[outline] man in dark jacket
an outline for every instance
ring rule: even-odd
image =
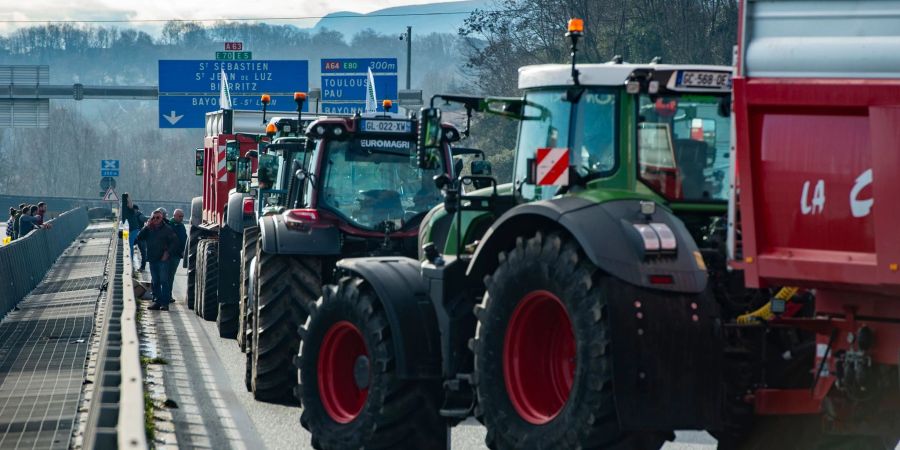
[[[25,208],[22,215],[19,220],[19,237],[25,237],[33,230],[42,227],[37,224],[37,220],[35,217],[38,207],[34,205],[30,205]]]
[[[183,254],[187,239],[187,234],[185,226],[183,223],[184,213],[182,209],[175,209],[173,213],[173,217],[169,224],[178,237],[179,247],[180,251],[173,253],[169,268],[169,285],[174,287],[174,280],[180,260],[185,256]],[[171,300],[175,301],[174,295]]]
[[[141,242],[146,241],[152,281],[152,291],[156,300],[148,309],[153,310],[167,310],[171,299],[171,285],[169,281],[169,268],[170,260],[181,251],[178,238],[172,228],[164,224],[162,211],[156,210],[152,214],[146,226],[139,232],[136,241]]]

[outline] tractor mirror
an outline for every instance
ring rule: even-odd
[[[195,175],[202,176],[203,172],[204,154],[204,149],[195,149]]]
[[[492,165],[489,161],[481,160],[472,160],[470,167],[470,171],[472,175],[477,176],[492,176]]]
[[[239,155],[239,143],[236,141],[226,141],[226,170],[229,172],[235,172],[235,164],[238,159]]]
[[[442,137],[441,118],[441,110],[437,108],[422,108],[418,126],[418,141],[417,152],[418,164],[420,168],[428,170],[436,169],[439,158]]]
[[[237,183],[236,188],[237,192],[242,193],[250,192],[251,176],[252,166],[251,159],[247,157],[241,157],[236,161]]]

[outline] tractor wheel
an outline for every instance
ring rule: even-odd
[[[200,287],[203,291],[201,302],[199,310],[202,318],[208,321],[216,320],[218,309],[217,293],[218,281],[218,241],[211,240],[206,243],[203,259],[203,269],[202,280]]]
[[[250,227],[244,229],[243,238],[243,243],[241,253],[241,283],[239,297],[239,304],[237,338],[238,344],[242,352],[247,352],[246,337],[247,331],[249,327],[248,314],[249,312],[248,303],[250,272],[250,263],[255,255],[257,242],[259,237],[259,227]]]
[[[195,293],[195,298],[194,311],[197,316],[201,316],[202,305],[203,301],[204,287],[203,281],[205,273],[205,268],[206,248],[209,241],[205,239],[199,241],[197,246],[196,267],[196,275],[194,291]]]
[[[547,236],[538,233],[527,240],[519,238],[514,249],[500,255],[500,263],[494,273],[485,278],[487,292],[476,310],[478,325],[474,342],[476,390],[479,406],[475,414],[487,429],[486,444],[493,449],[529,448],[626,448],[630,449],[659,448],[667,438],[667,433],[625,432],[619,428],[613,392],[612,356],[610,352],[610,332],[606,310],[608,285],[620,282],[605,275],[589,262],[574,240],[557,232]]]
[[[299,372],[298,398],[303,406],[301,425],[312,433],[313,447],[321,449],[366,448],[371,449],[444,449],[446,444],[446,423],[439,415],[441,392],[440,381],[411,381],[398,379],[393,352],[392,334],[381,303],[369,285],[358,277],[343,277],[337,286],[327,286],[302,330],[300,354],[296,361]]]
[[[200,235],[199,232],[194,232],[193,227],[189,241],[188,254],[187,294],[186,301],[188,309],[194,309],[194,306],[196,298],[195,291],[197,267],[198,243],[200,239]]]
[[[269,254],[259,249],[257,259],[257,302],[254,313],[257,325],[254,329],[253,344],[252,385],[254,396],[257,400],[280,402],[293,400],[293,390],[297,383],[297,375],[292,358],[298,354],[299,344],[298,328],[306,321],[309,309],[321,294],[321,261],[314,257]]]
[[[238,336],[239,320],[239,304],[227,303],[229,304],[218,303],[218,311],[216,316],[217,328],[219,332],[219,337],[227,339],[234,339]]]

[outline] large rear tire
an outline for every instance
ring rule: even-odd
[[[195,298],[194,311],[197,316],[201,315],[204,291],[204,285],[203,280],[205,273],[205,268],[206,248],[209,241],[205,239],[201,239],[197,245],[196,268],[196,274],[194,290],[195,294],[194,295]]]
[[[191,227],[191,235],[188,244],[188,257],[187,266],[188,270],[187,277],[187,292],[186,301],[188,309],[194,309],[196,298],[196,286],[197,266],[198,244],[200,240],[200,233],[193,227]]]
[[[620,429],[613,394],[613,379],[606,292],[608,284],[621,282],[605,275],[589,262],[575,241],[559,233],[546,236],[538,233],[527,240],[519,238],[514,249],[500,255],[500,264],[493,274],[485,278],[487,292],[476,310],[478,324],[474,343],[476,392],[479,404],[476,415],[487,427],[486,445],[495,449],[530,448],[616,448],[631,449],[660,448],[668,434],[627,432]]]
[[[446,423],[439,414],[441,391],[440,381],[410,381],[398,379],[393,351],[393,336],[380,301],[369,285],[358,277],[343,277],[337,286],[326,286],[311,315],[301,330],[302,340],[297,363],[300,383],[297,393],[303,407],[300,424],[312,433],[313,447],[320,449],[364,448],[369,449],[444,449],[446,444]]]
[[[203,291],[199,309],[201,317],[205,320],[210,321],[216,320],[218,309],[217,293],[218,285],[218,242],[214,240],[208,240],[204,248],[202,281],[200,287]]]
[[[297,384],[297,375],[293,360],[299,349],[298,327],[306,321],[309,309],[321,294],[322,264],[317,257],[268,254],[259,248],[257,256],[257,301],[254,313],[257,326],[253,329],[252,370],[252,391],[257,400],[282,403],[293,401],[293,389]]]
[[[237,333],[237,342],[242,352],[247,352],[247,335],[252,322],[248,319],[251,311],[249,307],[250,269],[250,264],[256,253],[256,248],[259,236],[259,227],[250,227],[244,229],[241,256],[241,284],[239,296],[239,320]]]

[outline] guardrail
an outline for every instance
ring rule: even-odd
[[[52,228],[37,229],[5,246],[0,247],[0,318],[11,310],[30,292],[38,285],[56,260],[62,253],[86,228],[89,222],[87,212],[84,208],[75,208],[46,223],[52,224]]]

